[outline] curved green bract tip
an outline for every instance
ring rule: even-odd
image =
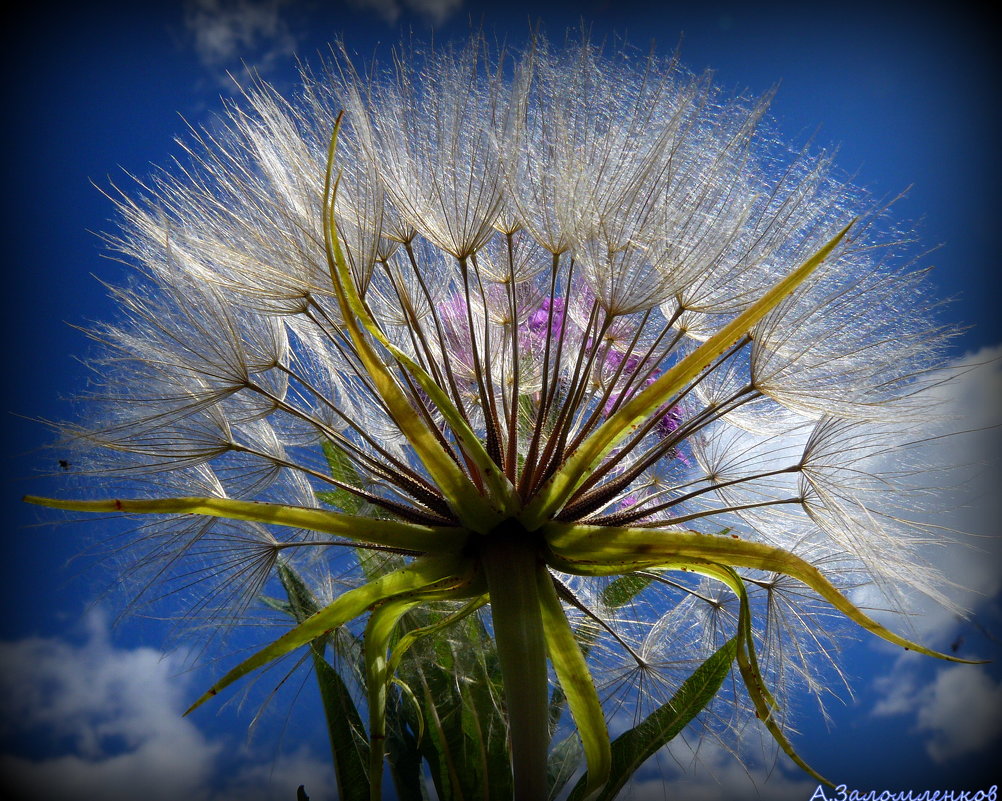
[[[397,670],[403,657],[413,644],[424,637],[437,633],[458,622],[487,604],[489,599],[486,594],[472,599],[460,609],[427,626],[411,629],[401,636],[392,649],[388,663],[388,674],[392,676]]]
[[[818,781],[834,788],[833,783],[817,772],[800,757],[776,720],[778,703],[768,688],[759,667],[755,648],[750,606],[744,582],[732,568],[723,565],[693,566],[692,570],[725,583],[738,596],[740,607],[737,637],[736,659],[743,682],[755,708],[757,718],[764,724],[776,742],[796,765]]]
[[[690,563],[751,568],[784,574],[802,582],[851,620],[877,636],[906,649],[947,661],[981,665],[981,660],[968,660],[929,649],[896,634],[868,616],[853,604],[812,565],[794,554],[778,547],[731,537],[716,536],[687,531],[646,528],[608,527],[550,522],[542,530],[551,551],[550,563],[559,570],[582,575],[609,575],[636,570]]]

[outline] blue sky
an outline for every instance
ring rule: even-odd
[[[17,500],[24,493],[46,494],[57,486],[38,472],[57,469],[58,454],[35,450],[49,439],[45,428],[23,418],[72,418],[70,396],[87,382],[86,339],[71,326],[115,316],[99,280],[120,280],[125,268],[103,257],[96,232],[112,230],[112,204],[95,188],[127,183],[122,171],[142,177],[180,152],[173,139],[207,120],[233,86],[225,74],[248,62],[281,88],[295,84],[294,54],[310,60],[337,35],[362,56],[396,41],[402,27],[460,37],[472,22],[519,42],[537,16],[554,38],[583,18],[598,36],[616,31],[667,54],[680,43],[681,58],[692,70],[714,69],[722,86],[761,94],[779,85],[771,111],[784,138],[838,148],[838,164],[879,197],[909,191],[896,208],[934,252],[924,259],[942,296],[955,298],[942,313],[946,322],[970,327],[955,341],[955,357],[981,361],[1002,355],[996,254],[999,171],[998,60],[985,14],[956,3],[941,8],[847,3],[824,12],[799,4],[611,2],[557,3],[486,3],[463,0],[197,1],[188,3],[130,4],[94,3],[16,11],[4,34],[6,166],[4,187],[6,392],[2,423],[6,446],[0,634],[0,770],[35,778],[39,798],[45,798],[43,777],[61,776],[94,798],[131,798],[143,781],[154,781],[165,799],[289,798],[304,781],[315,799],[325,798],[326,769],[319,715],[305,690],[287,718],[273,705],[253,740],[244,735],[254,710],[231,707],[183,721],[177,717],[210,673],[189,668],[182,652],[161,658],[165,627],[154,620],[131,620],[111,629],[121,596],[98,599],[111,574],[77,555],[94,534],[77,526],[37,527],[40,515]],[[862,789],[980,788],[1002,778],[988,763],[1002,731],[1000,574],[995,543],[985,540],[986,553],[944,556],[985,596],[968,596],[974,619],[963,623],[941,615],[915,625],[935,646],[996,660],[987,667],[957,668],[899,655],[864,638],[847,649],[845,664],[857,694],[832,708],[828,729],[807,703],[799,711],[803,755],[838,782]],[[674,782],[681,798],[740,798],[810,799],[815,785],[782,760],[766,782],[768,763],[752,760],[747,775],[730,756],[705,747],[696,774]],[[967,530],[998,534],[997,479],[972,473],[973,501],[957,518]],[[962,401],[978,424],[996,424],[1000,382],[997,363],[972,373]],[[976,460],[997,448],[998,432],[987,432],[957,445]],[[662,798],[661,782],[648,773],[633,797]],[[662,769],[675,775],[675,761],[665,758]]]

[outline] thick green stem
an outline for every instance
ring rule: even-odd
[[[536,575],[540,567],[538,550],[523,528],[514,521],[506,521],[484,538],[482,558],[488,585],[495,638],[501,669],[509,725],[515,801],[538,801],[547,797],[547,759],[549,743],[548,718],[548,684],[545,642]]]

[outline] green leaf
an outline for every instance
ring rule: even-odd
[[[291,604],[287,601],[264,595],[257,596],[260,601],[270,608],[281,613],[293,618],[295,617]]]
[[[637,430],[729,348],[738,341],[807,279],[814,270],[828,257],[854,224],[854,219],[812,256],[767,291],[760,299],[686,357],[625,403],[580,445],[537,493],[519,518],[528,530],[534,530],[565,505],[577,488],[617,444]]]
[[[340,673],[328,662],[320,645],[312,645],[312,657],[325,714],[334,762],[338,789],[338,797],[344,801],[365,801],[369,795],[369,777],[368,773],[369,745],[361,716],[352,699],[351,692]]]
[[[412,731],[401,722],[409,717],[410,710],[403,707],[397,699],[393,699],[394,706],[389,716],[396,724],[389,728],[386,742],[390,774],[398,801],[427,801],[427,795],[424,791],[424,778],[422,768],[422,760],[421,743],[414,736]]]
[[[393,647],[388,665],[388,669],[391,675],[395,673],[404,655],[415,642],[424,637],[437,633],[461,620],[486,604],[489,596],[483,595],[478,598],[474,598],[454,613],[443,616],[438,620],[429,624],[408,630],[397,642]]]
[[[277,567],[277,574],[287,596],[287,606],[291,615],[300,623],[319,611],[320,607],[314,596],[300,576],[285,561],[279,561]]]
[[[331,440],[323,439],[322,447],[328,466],[331,477],[338,482],[355,487],[361,486],[360,477],[351,460],[345,451]],[[319,500],[342,510],[348,514],[357,515],[365,505],[365,501],[357,495],[342,488],[338,487],[332,490],[319,491],[315,493]]]
[[[390,682],[399,689],[401,699],[406,700],[411,710],[416,713],[414,717],[418,722],[418,728],[415,745],[419,747],[424,735],[424,719],[419,701],[410,686],[395,675]],[[393,675],[391,670],[389,675]]]
[[[369,796],[369,779],[368,772],[369,744],[359,711],[353,701],[351,693],[342,676],[327,660],[324,653],[329,637],[323,636],[310,642],[311,654],[326,719],[338,790],[338,797],[344,801],[366,801]],[[301,623],[319,610],[319,604],[299,575],[287,563],[279,562],[278,575],[289,600],[285,605],[296,620]]]
[[[609,780],[593,801],[611,801],[646,760],[681,732],[716,695],[729,672],[737,652],[737,638],[732,638],[705,661],[682,685],[669,701],[662,705],[635,727],[621,734],[611,745],[612,765]],[[581,778],[569,796],[567,801],[578,801],[584,797],[588,775]]]
[[[423,607],[411,611],[402,620],[398,627],[425,631],[437,627],[446,617],[453,620],[447,634],[440,636],[421,636],[412,640],[400,662],[399,674],[420,698],[425,735],[420,744],[420,752],[427,761],[439,801],[494,799],[508,801],[512,798],[512,781],[506,723],[500,703],[502,693],[496,648],[480,617],[474,614],[462,616],[454,612],[439,612]],[[389,733],[387,752],[394,781],[403,801],[409,778],[414,781],[408,761],[416,745],[410,732],[423,725],[408,705],[396,712],[398,721],[407,720],[409,731],[398,725]],[[393,657],[408,636],[405,632],[393,649]]]
[[[474,615],[467,618],[464,622],[460,637],[451,641],[448,645],[459,673],[469,678],[467,682],[456,683],[458,691],[455,696],[461,713],[464,765],[475,767],[474,776],[466,784],[465,798],[488,798],[504,801],[512,797],[512,777],[506,720],[501,701],[504,693],[496,645],[480,618]]]
[[[651,575],[626,574],[616,579],[604,588],[601,594],[601,601],[607,608],[620,608],[629,602],[649,585],[653,579]]]
[[[423,665],[414,669],[422,683],[422,688],[427,735],[421,745],[421,751],[428,763],[437,794],[444,801],[465,798],[464,787],[471,779],[470,772],[465,769],[462,727],[457,723],[460,719],[458,707],[453,701],[453,689],[436,667]]]

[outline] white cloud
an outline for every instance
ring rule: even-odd
[[[964,584],[948,589],[952,601],[971,611],[976,622],[980,610],[1002,590],[1002,539],[998,532],[998,520],[1002,518],[1002,496],[999,492],[999,459],[1002,443],[1002,346],[995,346],[957,360],[950,368],[962,371],[956,380],[937,389],[941,399],[956,420],[953,427],[971,432],[930,441],[923,452],[930,464],[959,464],[963,466],[955,478],[956,488],[945,524],[972,537],[950,543],[945,547],[929,547],[927,558],[945,574]],[[937,762],[989,750],[1002,734],[1002,688],[982,666],[955,665],[932,673],[922,657],[901,653],[890,673],[877,679],[874,685],[881,697],[871,713],[877,716],[906,715],[914,719],[914,730],[926,736],[926,752]],[[915,596],[910,607],[912,636],[922,643],[945,649],[961,630],[962,618],[926,598]],[[879,607],[879,598],[869,599]]]
[[[86,636],[82,645],[60,639],[35,637],[0,644],[0,737],[9,744],[24,741],[40,744],[42,756],[25,756],[25,752],[0,754],[0,797],[14,797],[28,801],[87,798],[103,801],[177,801],[287,801],[295,796],[295,787],[304,783],[314,798],[333,797],[333,784],[329,763],[314,758],[306,748],[276,758],[273,752],[259,753],[246,748],[237,755],[228,740],[207,738],[183,712],[192,695],[192,676],[182,672],[181,660],[148,648],[118,648],[111,643],[106,619],[94,612],[85,620]]]
[[[817,783],[791,764],[784,756],[774,762],[769,755],[775,752],[774,744],[763,744],[762,731],[747,731],[742,742],[736,744],[742,751],[736,755],[712,740],[706,739],[690,745],[678,738],[670,743],[659,763],[656,777],[644,778],[645,773],[650,776],[649,765],[640,771],[622,795],[623,801],[669,801],[674,798],[689,801],[732,801],[736,799],[779,801],[806,801],[816,789]]]
[[[934,471],[938,466],[956,466],[945,475],[953,490],[935,493],[936,508],[913,516],[916,521],[934,526],[930,531],[933,541],[920,554],[957,585],[938,588],[959,608],[976,613],[979,607],[1002,591],[1002,541],[997,524],[1002,517],[1002,494],[998,493],[1002,428],[1002,344],[953,361],[947,369],[954,379],[937,387],[934,394],[948,420],[929,430],[929,440],[914,451],[916,459]],[[909,638],[941,649],[949,644],[962,620],[956,613],[918,592],[907,600]],[[862,607],[879,610],[892,606],[873,585],[853,594],[853,600]],[[875,612],[873,616],[898,630],[904,622],[899,615]]]
[[[297,42],[282,11],[289,5],[289,0],[188,0],[185,5],[184,23],[200,61],[207,67],[219,70],[238,69],[243,62],[260,72],[265,72],[280,58],[294,56]]]
[[[933,684],[925,693],[917,712],[918,729],[932,732],[932,737],[927,744],[927,752],[937,762],[943,762],[951,758],[984,751],[991,747],[1002,733],[1002,684],[996,683],[981,666],[960,665],[939,671]]]
[[[424,15],[431,19],[432,22],[438,23],[442,22],[462,5],[462,0],[404,0],[404,4],[413,11]]]
[[[405,9],[424,17],[434,24],[439,24],[443,22],[462,5],[462,0],[350,0],[351,4],[359,9],[370,10],[375,12],[387,22],[392,24],[397,21]]]
[[[890,674],[877,678],[873,685],[880,695],[880,699],[871,711],[873,715],[879,717],[908,714],[916,710],[916,699],[920,690],[918,674],[909,668],[915,664],[909,659],[902,659]]]
[[[200,789],[208,779],[219,746],[209,743],[190,721],[180,718],[182,683],[172,677],[178,665],[150,648],[119,650],[110,645],[104,620],[96,613],[87,618],[88,639],[81,647],[56,639],[35,638],[0,644],[0,700],[5,734],[41,733],[66,747],[66,753],[37,761],[7,754],[0,757],[0,773],[11,787],[20,790],[17,797],[46,799],[92,797],[109,801],[133,799],[139,794],[150,801],[205,798]]]
[[[879,716],[913,714],[918,732],[927,732],[926,751],[935,762],[942,763],[957,757],[987,752],[995,746],[1002,732],[1002,684],[996,682],[982,666],[957,665],[937,671],[931,683],[921,687],[913,670],[914,662],[898,666],[894,673],[879,679],[877,688],[888,692],[872,713]]]
[[[309,8],[303,8],[293,0],[186,0],[184,8],[184,27],[197,55],[204,66],[219,72],[220,82],[225,78],[224,70],[239,71],[243,63],[261,73],[268,71],[278,60],[295,55],[299,40],[291,20],[295,13],[308,14]],[[437,25],[443,22],[461,7],[463,0],[347,0],[348,4],[360,10],[373,12],[392,25],[407,11]]]
[[[203,66],[210,70],[219,85],[231,90],[236,87],[228,74],[240,75],[246,69],[264,75],[277,64],[296,55],[303,28],[311,24],[308,19],[316,9],[292,0],[185,0],[183,21],[187,38]],[[373,12],[389,24],[395,24],[406,11],[434,25],[439,25],[461,7],[463,0],[343,0],[346,4],[363,11]]]
[[[983,599],[996,595],[1002,588],[1002,573],[999,568],[1002,555],[1002,539],[999,535],[998,521],[1002,515],[1002,497],[999,493],[999,460],[1002,453],[1002,344],[956,360],[950,367],[962,371],[955,382],[943,385],[939,390],[946,408],[956,421],[947,425],[966,431],[929,444],[929,459],[961,466],[955,478],[956,489],[951,498],[954,504],[949,521],[953,528],[975,537],[971,547],[937,551],[937,558],[947,575],[962,576],[968,591],[957,598],[968,607],[974,607]]]

